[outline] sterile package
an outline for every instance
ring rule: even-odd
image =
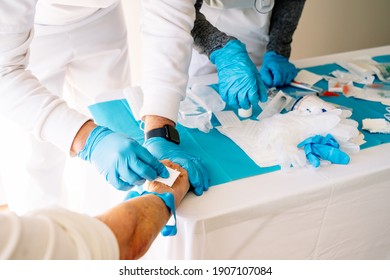
[[[189,128],[196,128],[205,133],[209,132],[212,127],[211,121],[212,113],[222,111],[225,107],[225,103],[217,92],[209,86],[195,84],[188,88],[186,93],[186,97],[180,104],[178,122],[182,125]]]
[[[160,182],[170,187],[172,187],[177,178],[180,174],[180,171],[173,169],[167,166],[166,169],[167,169],[169,173],[169,177],[167,178],[158,177],[154,180]]]
[[[352,60],[338,62],[339,65],[346,69],[351,73],[359,77],[363,80],[362,84],[371,84],[374,80],[372,75],[377,75],[378,79],[385,83],[390,83],[390,63],[379,63],[375,61],[369,57],[362,57],[360,58],[356,58]]]
[[[257,119],[259,120],[273,116],[273,115],[281,113],[284,109],[288,111],[291,109],[296,100],[296,99],[284,93],[280,90],[274,96],[270,95],[267,102],[262,104],[261,103],[262,112],[258,115]]]
[[[297,75],[294,79],[294,81],[300,83],[304,83],[312,86],[316,83],[323,79],[323,77],[322,76],[309,71],[304,69],[303,69],[299,71]]]
[[[332,81],[337,82],[344,84],[346,84],[354,82],[362,84],[371,84],[374,82],[375,78],[372,74],[364,78],[358,75],[344,71],[336,70],[331,73],[334,77],[328,76],[326,77],[328,81]]]
[[[362,79],[367,81],[372,80],[373,75],[375,75],[375,66],[376,62],[374,61],[369,57],[360,57],[358,58],[353,59],[346,61],[342,61],[338,62],[339,65],[353,74],[356,75]],[[369,82],[365,82],[366,85]]]
[[[366,85],[362,88],[359,88],[355,87],[346,95],[344,96],[367,100],[371,101],[380,102],[385,105],[389,106],[390,104],[390,86],[381,84],[375,84],[371,85]]]
[[[381,81],[386,83],[390,83],[390,63],[378,63],[375,65],[376,69],[375,71],[378,77]]]
[[[380,119],[363,119],[362,122],[362,129],[369,131],[371,133],[382,133],[389,134],[390,132],[390,122],[389,122],[384,119],[378,118]]]

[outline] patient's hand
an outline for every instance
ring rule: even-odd
[[[171,188],[163,183],[156,181],[148,182],[144,185],[148,191],[158,192],[159,193],[170,192],[174,195],[175,199],[175,207],[177,208],[184,197],[188,191],[190,186],[187,171],[179,165],[168,160],[162,160],[162,163],[167,166],[180,172],[180,174],[175,181]]]

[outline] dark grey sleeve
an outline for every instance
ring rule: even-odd
[[[235,37],[229,36],[212,25],[208,21],[204,15],[200,11],[201,7],[203,3],[203,0],[197,0],[195,4],[196,13],[196,17],[193,28],[191,34],[194,39],[194,47],[199,53],[207,55],[209,57],[212,52],[223,47],[231,40],[237,39]]]
[[[267,50],[276,52],[288,58],[290,57],[291,52],[291,48],[292,38],[297,26],[303,10],[305,2],[305,0],[275,0],[275,4],[272,13],[270,25],[269,38],[269,42],[267,46]]]

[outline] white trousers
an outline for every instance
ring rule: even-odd
[[[72,26],[48,27],[40,26],[35,29],[35,36],[32,42],[29,67],[33,74],[53,93],[66,99],[69,105],[82,112],[88,114],[87,106],[92,104],[102,95],[106,95],[111,91],[117,91],[130,85],[130,73],[127,43],[127,32],[121,5],[120,4],[105,13],[93,19],[87,19]],[[9,208],[19,214],[23,214],[27,211],[53,204],[65,206],[66,196],[64,192],[64,172],[67,156],[52,144],[40,141],[30,134],[19,146],[28,145],[31,149],[22,148],[12,154],[12,158],[7,161],[6,171],[2,175]],[[30,151],[32,153],[27,156],[26,151]],[[21,190],[22,183],[25,191]],[[79,189],[80,193],[86,190]],[[82,182],[78,182],[82,188]]]
[[[261,65],[263,55],[266,49],[269,39],[268,35],[270,22],[271,12],[267,14],[258,13],[254,8],[213,8],[203,3],[201,10],[211,24],[227,34],[235,37],[245,44],[252,60],[257,66]],[[193,51],[189,74],[192,77],[216,73],[216,69],[207,56],[203,54],[199,54],[197,51]]]

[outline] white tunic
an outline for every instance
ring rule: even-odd
[[[67,1],[61,0],[56,1],[20,0],[16,1],[3,1],[0,10],[0,112],[16,122],[28,131],[32,132],[39,139],[49,141],[65,152],[69,152],[74,137],[81,126],[89,118],[70,108],[65,101],[47,90],[27,69],[28,65],[29,47],[33,38],[35,21],[37,29],[41,25],[52,25],[71,26],[99,12],[101,8],[105,8],[118,2],[120,0],[85,0],[81,1],[71,0]]]
[[[113,233],[105,224],[94,218],[59,208],[48,208],[42,210],[36,211],[23,216],[18,216],[11,212],[6,212],[0,213],[0,259],[109,259],[119,259],[119,248],[115,237]]]

